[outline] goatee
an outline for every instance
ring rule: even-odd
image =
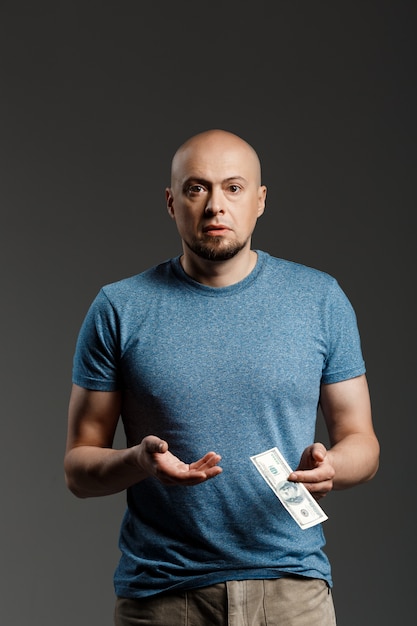
[[[246,243],[236,242],[231,242],[225,243],[222,237],[213,236],[208,240],[185,242],[188,248],[198,256],[203,259],[211,261],[225,261],[232,258],[240,252],[245,247]]]

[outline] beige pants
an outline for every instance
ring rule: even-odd
[[[115,615],[115,626],[297,626],[335,626],[336,622],[331,592],[325,582],[321,580],[295,577],[285,577],[281,579],[232,581],[213,585],[205,588],[173,593],[169,593],[142,599],[118,598],[116,602]]]

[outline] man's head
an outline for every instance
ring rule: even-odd
[[[256,152],[249,144],[233,133],[221,130],[208,130],[192,137],[179,148],[173,158],[171,172],[171,186],[166,189],[167,211],[175,221],[183,243],[184,253],[210,261],[227,261],[243,251],[250,250],[251,237],[258,218],[264,212],[266,193],[266,187],[261,184],[261,166]]]
[[[302,501],[303,497],[299,489],[298,484],[290,481],[284,481],[279,487],[279,491],[282,497],[286,502],[291,503],[298,503]]]

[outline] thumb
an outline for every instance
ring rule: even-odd
[[[150,435],[145,438],[146,442],[145,446],[148,453],[165,453],[168,449],[168,443],[158,437],[153,435]]]
[[[314,461],[319,463],[324,461],[325,458],[327,453],[327,450],[323,443],[317,442],[318,443],[314,443],[310,450],[311,456]]]

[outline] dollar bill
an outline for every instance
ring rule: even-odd
[[[276,446],[266,451],[249,457],[264,479],[289,513],[297,523],[301,529],[307,529],[328,519],[328,517],[310,493],[302,483],[295,483],[287,480],[288,477],[292,470]]]

